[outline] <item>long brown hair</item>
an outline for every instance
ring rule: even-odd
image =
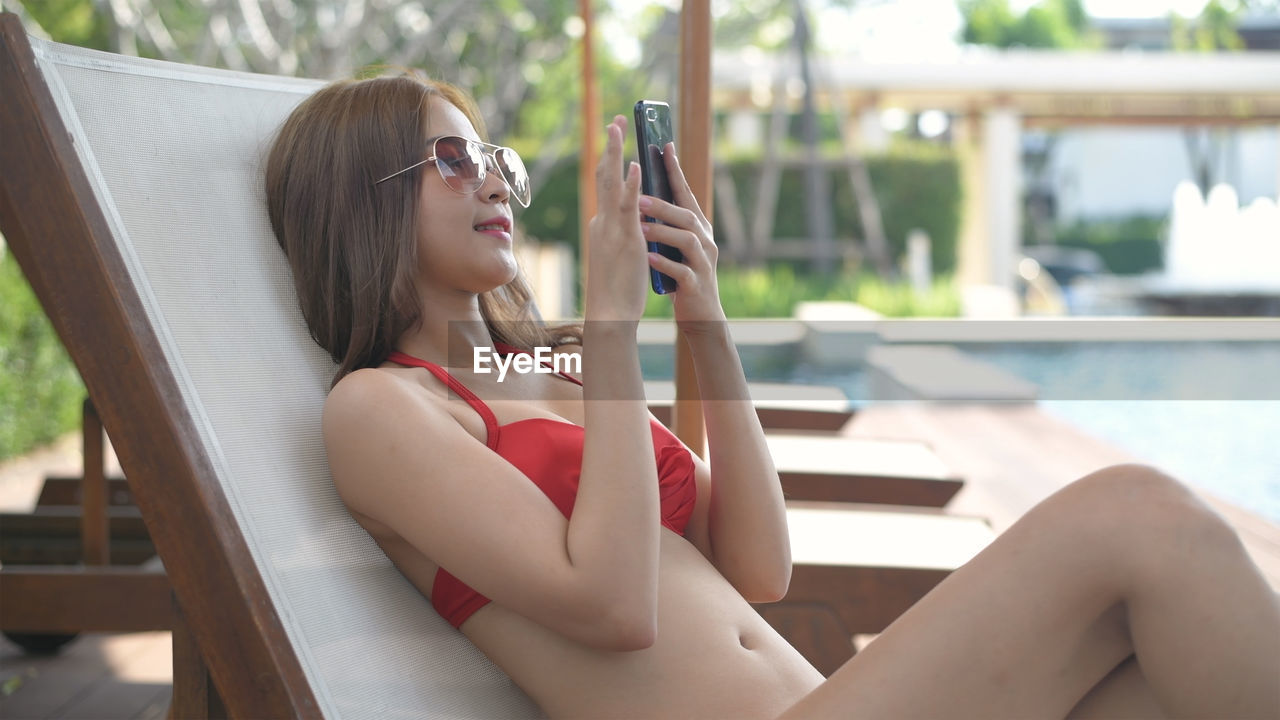
[[[439,96],[463,112],[486,142],[486,129],[473,100],[463,91],[447,83],[406,75],[341,81],[328,85],[303,101],[283,124],[267,156],[265,179],[267,203],[272,229],[289,262],[302,312],[313,338],[339,365],[333,384],[352,371],[382,364],[400,336],[422,320],[414,281],[417,256],[418,201],[423,172],[410,172],[405,181],[374,187],[375,180],[424,158],[430,97]],[[582,342],[581,325],[549,326],[541,320],[522,271],[512,282],[480,295],[480,311],[494,340],[525,348]]]

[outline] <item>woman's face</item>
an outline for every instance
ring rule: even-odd
[[[436,289],[478,293],[490,290],[510,282],[516,275],[517,267],[513,249],[512,214],[509,198],[509,189],[498,172],[490,170],[483,184],[475,193],[463,195],[448,187],[433,163],[426,163],[422,168],[418,231],[419,257],[419,282]],[[479,140],[479,136],[466,116],[458,108],[439,96],[432,96],[429,101],[428,139],[450,135]]]

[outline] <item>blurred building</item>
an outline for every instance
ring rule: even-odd
[[[1061,222],[1128,216],[1168,216],[1175,186],[1184,179],[1198,183],[1206,193],[1210,185],[1225,184],[1232,186],[1244,204],[1258,197],[1276,198],[1280,192],[1280,131],[1274,122],[1260,122],[1241,112],[1235,117],[1221,117],[1215,122],[1183,125],[1121,122],[1059,129],[1050,136],[1029,136],[1026,151],[1029,158],[1042,164],[1028,175],[1028,196],[1052,212],[1052,218]],[[1167,18],[1098,18],[1092,22],[1108,49],[1122,53],[1163,53],[1171,50],[1173,19]],[[1255,14],[1240,19],[1238,31],[1247,51],[1265,57],[1280,49],[1280,16]],[[1194,29],[1195,19],[1183,21]]]
[[[961,283],[1013,287],[1027,198],[1051,220],[1169,213],[1176,184],[1187,179],[1231,183],[1244,204],[1256,196],[1276,197],[1280,188],[1280,52],[1184,53],[1158,50],[1048,51],[1008,50],[968,47],[916,58],[898,56],[882,60],[854,55],[822,58],[814,71],[819,108],[840,117],[845,136],[869,152],[886,146],[892,134],[886,117],[934,118],[932,134],[956,148],[964,163],[965,211],[959,254]],[[799,103],[795,59],[754,53],[717,56],[714,62],[715,107],[728,116],[725,125],[730,142],[762,147],[770,112],[794,112]],[[1169,30],[1133,25],[1118,29],[1115,42],[1132,49]]]
[[[1134,50],[1157,51],[1171,49],[1172,22],[1170,18],[1094,18],[1091,26],[1102,35],[1106,48],[1114,50]],[[1243,16],[1238,22],[1237,30],[1246,51],[1280,50],[1280,16],[1256,13]],[[1190,27],[1194,27],[1194,20],[1186,20]]]

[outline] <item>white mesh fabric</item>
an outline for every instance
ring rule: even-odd
[[[321,83],[208,69],[110,55],[33,40],[37,55],[155,329],[244,536],[326,718],[445,718],[538,717],[538,709],[508,678],[435,613],[346,512],[330,481],[319,429],[321,409],[334,366],[309,337],[298,309],[287,265],[269,229],[262,189],[262,158],[274,133],[291,109]]]

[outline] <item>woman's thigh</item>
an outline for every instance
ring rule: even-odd
[[[1123,466],[1104,469],[1069,486],[1035,508],[903,615],[872,643],[788,713],[785,717],[983,717],[1065,717],[1084,695],[1133,652],[1121,598],[1128,569],[1123,549],[1131,542],[1141,542],[1142,529],[1133,527],[1130,503],[1142,503],[1140,485],[1158,486],[1163,480],[1144,467]]]

